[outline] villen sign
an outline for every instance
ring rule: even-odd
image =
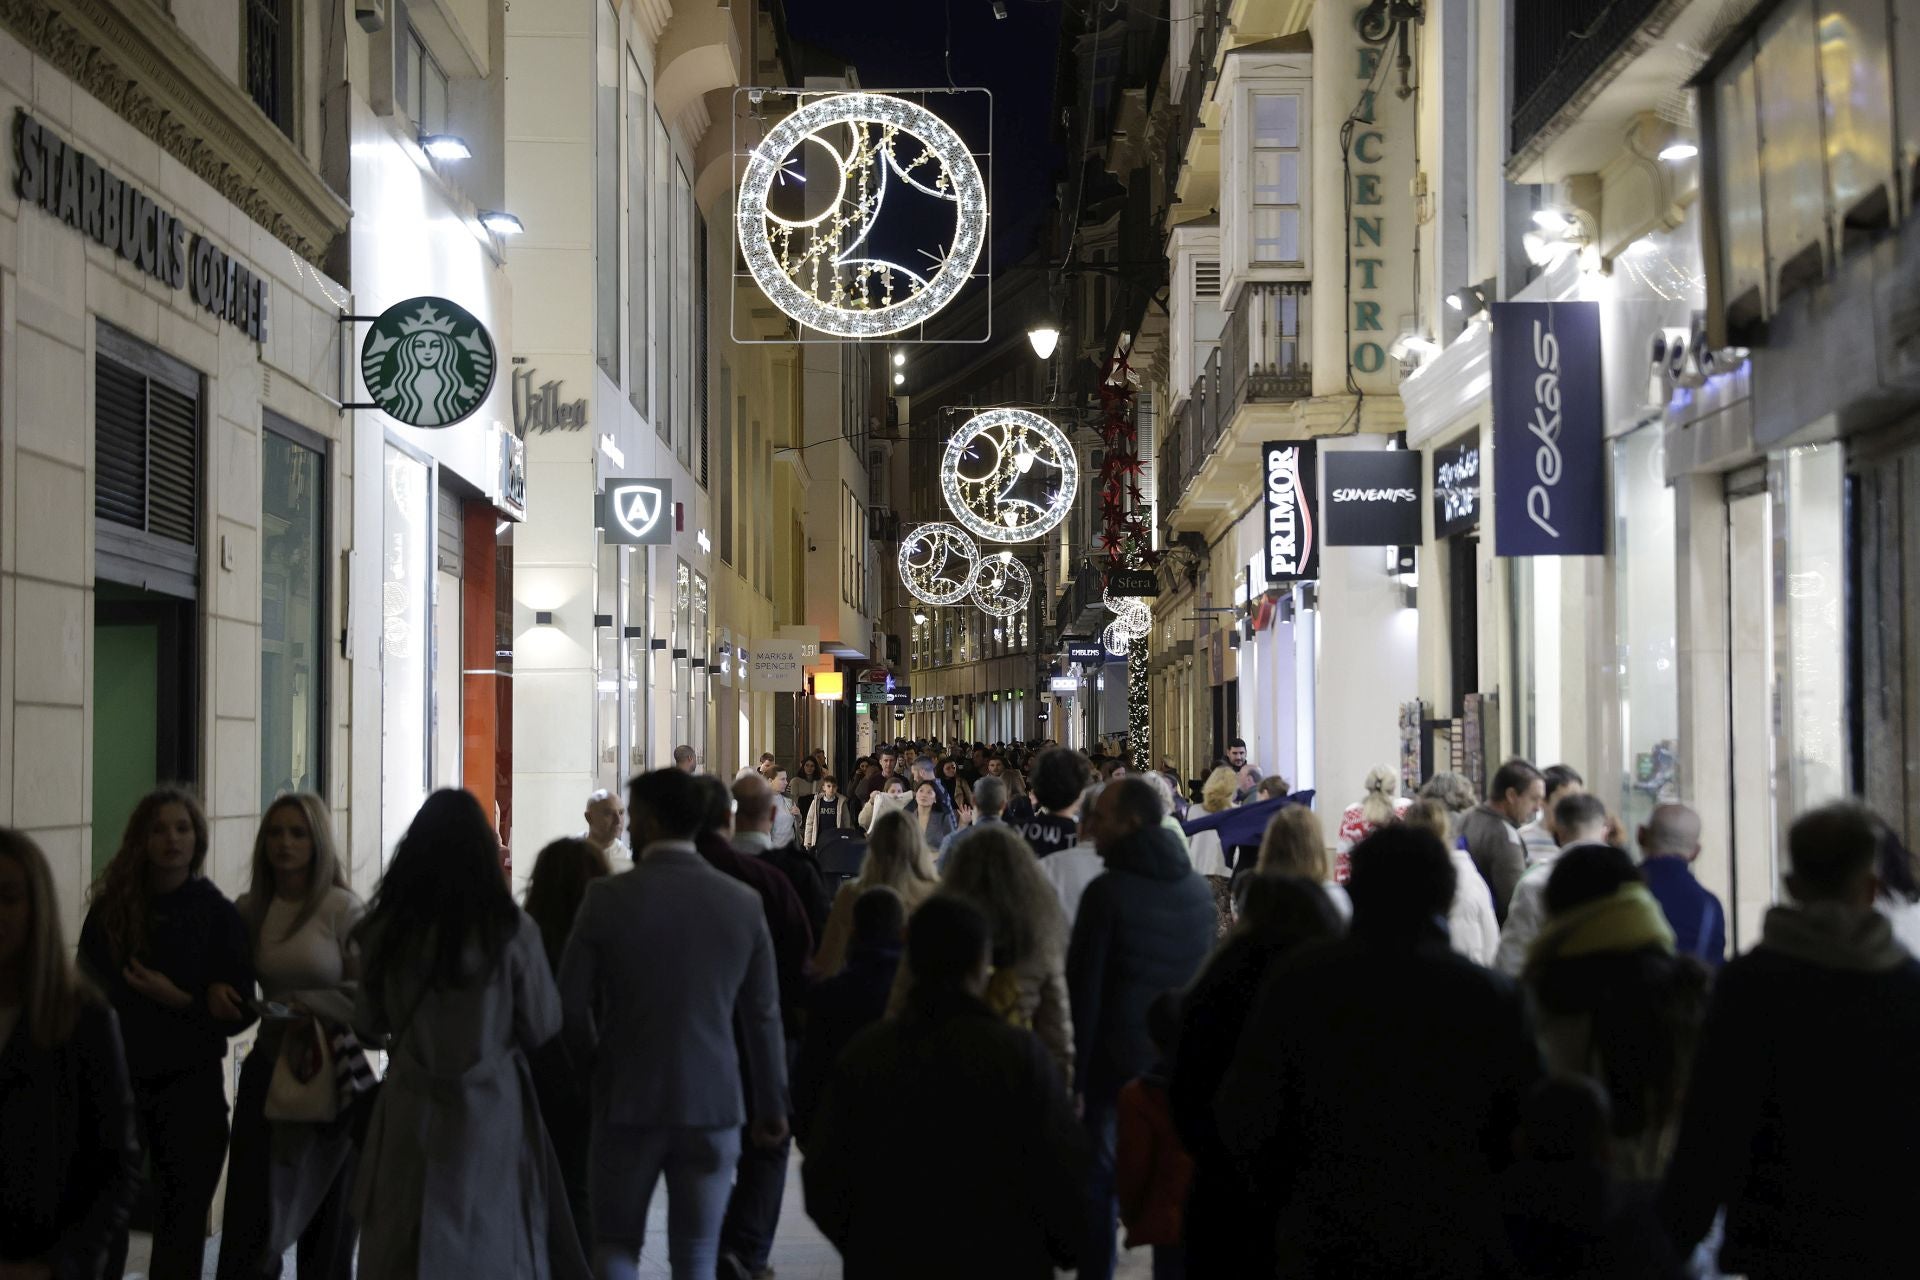
[[[1597,302],[1502,302],[1493,304],[1494,462],[1495,550],[1501,556],[1604,555],[1606,526],[1600,323]]]
[[[633,545],[665,545],[670,543],[673,531],[672,506],[672,480],[667,478],[615,478],[607,480],[605,490],[596,497],[596,522],[608,543]]]
[[[1310,442],[1268,442],[1262,445],[1263,496],[1267,554],[1266,577],[1272,582],[1317,578],[1319,544],[1315,515],[1315,445]]]

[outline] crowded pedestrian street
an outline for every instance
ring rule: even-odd
[[[1920,27],[1911,0],[0,0],[0,609],[0,1280],[1891,1280],[1920,1274],[1920,377]]]

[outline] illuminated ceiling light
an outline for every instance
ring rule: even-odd
[[[913,622],[917,626],[925,625],[929,620],[928,615],[923,612],[915,611],[912,615]]]
[[[1030,329],[1028,333],[1029,340],[1037,357],[1043,360],[1049,360],[1056,349],[1060,336],[1059,329],[1049,324],[1042,324]]]
[[[906,379],[904,373],[900,372],[894,372],[892,379],[893,385],[898,386],[903,385]]]
[[[466,141],[458,136],[447,134],[422,134],[418,140],[420,145],[427,154],[435,159],[448,161],[470,159],[472,153]]]
[[[1064,433],[1047,418],[1026,410],[1003,408],[987,410],[967,420],[950,440],[939,471],[943,495],[956,520],[969,532],[989,541],[1007,543],[1026,541],[1046,534],[1065,520],[1078,488],[1078,457]],[[1014,496],[1014,490],[1029,478],[1036,467],[1058,472],[1058,483],[1038,501],[1029,496]],[[962,467],[968,460],[988,459],[986,469],[972,472]]]
[[[892,358],[893,365],[897,368],[905,367],[906,357],[904,353],[896,352]]]
[[[524,225],[518,217],[506,212],[494,210],[489,210],[481,213],[478,218],[482,226],[497,235],[508,236],[523,234],[525,230]]]
[[[1545,267],[1550,266],[1572,253],[1577,252],[1581,245],[1579,239],[1569,239],[1562,236],[1546,236],[1534,230],[1523,234],[1523,248],[1530,261],[1536,266]]]
[[[938,606],[956,604],[971,590],[978,573],[980,554],[977,544],[964,530],[943,521],[921,525],[902,540],[896,561],[902,582],[913,596],[925,603]]]
[[[1031,575],[1024,563],[1006,550],[985,559],[980,563],[970,595],[974,604],[991,617],[1012,617],[1026,607],[1031,597],[1032,583]]]
[[[1532,221],[1535,226],[1550,234],[1562,234],[1573,224],[1561,210],[1550,208],[1544,208],[1533,212]]]
[[[988,215],[985,183],[969,150],[952,128],[925,108],[889,94],[847,93],[814,98],[773,127],[747,158],[736,204],[736,234],[748,269],[771,303],[803,326],[833,336],[857,339],[882,337],[922,324],[953,300],[970,278],[986,239]],[[955,207],[955,230],[930,275],[863,253],[891,182],[897,181]],[[809,143],[833,164],[835,193],[819,213],[799,221],[782,218],[768,204],[774,181],[793,175],[794,155]],[[915,140],[921,149],[902,161],[897,151],[900,134]]]
[[[1696,144],[1684,141],[1677,141],[1658,151],[1658,158],[1663,161],[1674,163],[1694,158],[1698,155],[1699,149]]]

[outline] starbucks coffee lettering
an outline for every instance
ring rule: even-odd
[[[135,185],[115,175],[23,110],[14,121],[15,192],[24,204],[35,205],[171,289],[188,288],[191,299],[204,310],[236,326],[256,342],[266,341],[268,304],[267,282],[200,233],[190,235],[177,215]]]

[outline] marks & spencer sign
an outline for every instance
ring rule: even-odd
[[[1421,543],[1421,454],[1398,449],[1383,451],[1340,451],[1327,453],[1322,460],[1325,476],[1325,538],[1327,546],[1403,546]]]
[[[14,144],[14,189],[23,203],[37,206],[171,289],[187,288],[193,303],[239,329],[255,342],[265,342],[268,325],[268,283],[201,233],[191,234],[173,212],[131,182],[115,175],[25,111],[16,114]]]
[[[1310,442],[1266,442],[1262,447],[1262,468],[1265,542],[1267,550],[1266,575],[1270,582],[1317,578],[1319,539],[1315,508],[1316,481],[1314,444]]]
[[[1565,556],[1605,554],[1605,478],[1602,416],[1601,343],[1597,302],[1502,302],[1493,304],[1492,342],[1495,551],[1502,556]]]

